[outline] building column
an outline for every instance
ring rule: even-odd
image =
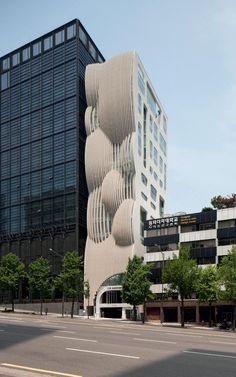
[[[164,321],[164,315],[163,302],[162,305],[160,307],[160,322],[163,323]]]
[[[126,318],[126,312],[125,307],[122,307],[122,317],[121,317],[124,321]]]
[[[200,315],[199,308],[199,304],[197,304],[196,307],[196,323],[198,323],[199,325],[200,321]]]

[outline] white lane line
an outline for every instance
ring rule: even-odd
[[[63,333],[68,333],[73,334],[76,332],[74,331],[62,330],[58,330],[58,332]]]
[[[236,356],[233,356],[221,354],[207,353],[203,352],[191,351],[183,351],[183,353],[195,354],[199,355],[208,356],[218,357],[229,358],[236,359]]]
[[[18,320],[22,321],[22,318],[20,317],[13,317],[13,318],[8,316],[0,315],[0,319],[8,319],[13,320],[11,319]]]
[[[151,342],[160,343],[173,344],[177,344],[177,342],[167,341],[156,340],[148,339],[138,338],[134,338],[132,339],[138,341]]]
[[[86,339],[80,338],[68,337],[58,336],[54,336],[54,338],[66,339],[73,340],[83,341],[97,343],[97,340]]]
[[[93,326],[94,329],[98,329],[102,330],[100,329],[109,330],[113,330],[119,328],[115,326]],[[123,326],[121,329],[122,329],[125,327]]]
[[[109,332],[114,334],[129,335],[138,336],[141,334],[130,332],[123,332],[115,331],[111,331]]]
[[[127,355],[117,354],[102,352],[86,350],[79,349],[67,348],[66,349],[66,350],[73,351],[81,352],[86,353],[99,354],[109,356],[121,357],[125,358],[136,359],[140,359],[140,357]]]
[[[202,335],[198,335],[184,334],[180,334],[176,333],[168,332],[168,334],[179,336],[189,337],[202,338]]]
[[[0,329],[0,332],[4,332],[6,330]]]
[[[8,318],[4,320],[7,322],[15,322],[19,323],[20,322],[21,323],[26,322],[22,320],[10,319],[9,320]],[[1,317],[0,319],[2,319]]]
[[[236,342],[233,343],[232,341],[232,343],[228,342],[212,341],[208,341],[211,343],[217,344],[232,345],[236,346]]]

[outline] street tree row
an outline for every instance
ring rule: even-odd
[[[213,325],[211,311],[212,303],[221,300],[231,301],[233,305],[233,321],[232,326],[235,330],[236,300],[236,247],[232,247],[228,254],[223,257],[219,266],[211,265],[204,268],[198,267],[196,260],[190,258],[190,249],[182,246],[179,251],[179,255],[174,255],[174,259],[165,261],[165,266],[162,273],[162,282],[167,284],[166,294],[170,296],[177,292],[181,302],[181,326],[184,327],[184,305],[185,299],[191,297],[194,293],[200,303],[209,303],[209,326]],[[136,256],[130,259],[123,280],[123,300],[133,306],[134,316],[136,320],[136,311],[137,305],[143,304],[144,308],[143,322],[145,319],[145,308],[147,302],[153,300],[154,296],[151,291],[151,284],[150,280],[152,264],[145,265],[140,257]]]
[[[68,251],[62,259],[62,268],[60,273],[55,278],[51,273],[51,267],[48,259],[41,257],[29,264],[26,271],[25,266],[17,255],[13,253],[9,253],[2,257],[0,264],[0,291],[4,292],[8,292],[12,307],[12,311],[14,311],[14,301],[15,293],[19,288],[19,286],[24,279],[28,279],[29,290],[32,294],[36,294],[39,298],[40,302],[40,313],[42,316],[43,306],[43,301],[51,292],[57,288],[62,291],[62,316],[64,313],[64,301],[65,297],[70,298],[72,302],[71,311],[71,317],[73,317],[74,311],[74,304],[79,294],[83,295],[89,300],[89,282],[83,280],[83,260],[76,251]]]

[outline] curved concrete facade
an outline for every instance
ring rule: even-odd
[[[139,118],[137,104],[138,91],[137,76],[137,70],[141,63],[136,53],[128,52],[115,57],[104,63],[87,66],[85,82],[88,107],[85,114],[85,124],[87,135],[85,154],[85,161],[86,175],[89,192],[87,215],[87,221],[88,235],[85,253],[85,278],[90,281],[91,301],[94,299],[104,281],[111,276],[125,271],[129,258],[136,254],[142,256],[144,252],[140,230],[141,212],[145,212],[148,217],[157,215],[158,211],[154,211],[149,202],[144,203],[141,194],[141,173],[143,169],[143,162],[144,156],[138,155],[137,137]]]

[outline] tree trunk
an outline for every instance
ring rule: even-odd
[[[65,297],[64,290],[63,288],[62,297],[62,317],[64,317],[64,309]]]
[[[137,312],[136,305],[133,305],[134,317],[134,321],[137,321]]]
[[[40,315],[42,315],[43,309],[43,300],[42,293],[40,293]]]
[[[181,297],[181,327],[184,327],[184,299],[185,298]]]
[[[87,312],[87,319],[89,319],[89,297],[88,299]]]
[[[12,312],[14,312],[14,290],[11,290],[11,300],[12,308]]]
[[[72,299],[71,312],[71,318],[73,318],[74,312],[74,296]]]
[[[145,323],[146,315],[146,301],[144,301],[143,306],[143,310],[142,323],[144,324]]]
[[[232,326],[232,330],[235,331],[235,317],[236,309],[236,305],[234,302],[233,311]]]
[[[212,327],[212,304],[213,303],[209,302],[209,327]]]

